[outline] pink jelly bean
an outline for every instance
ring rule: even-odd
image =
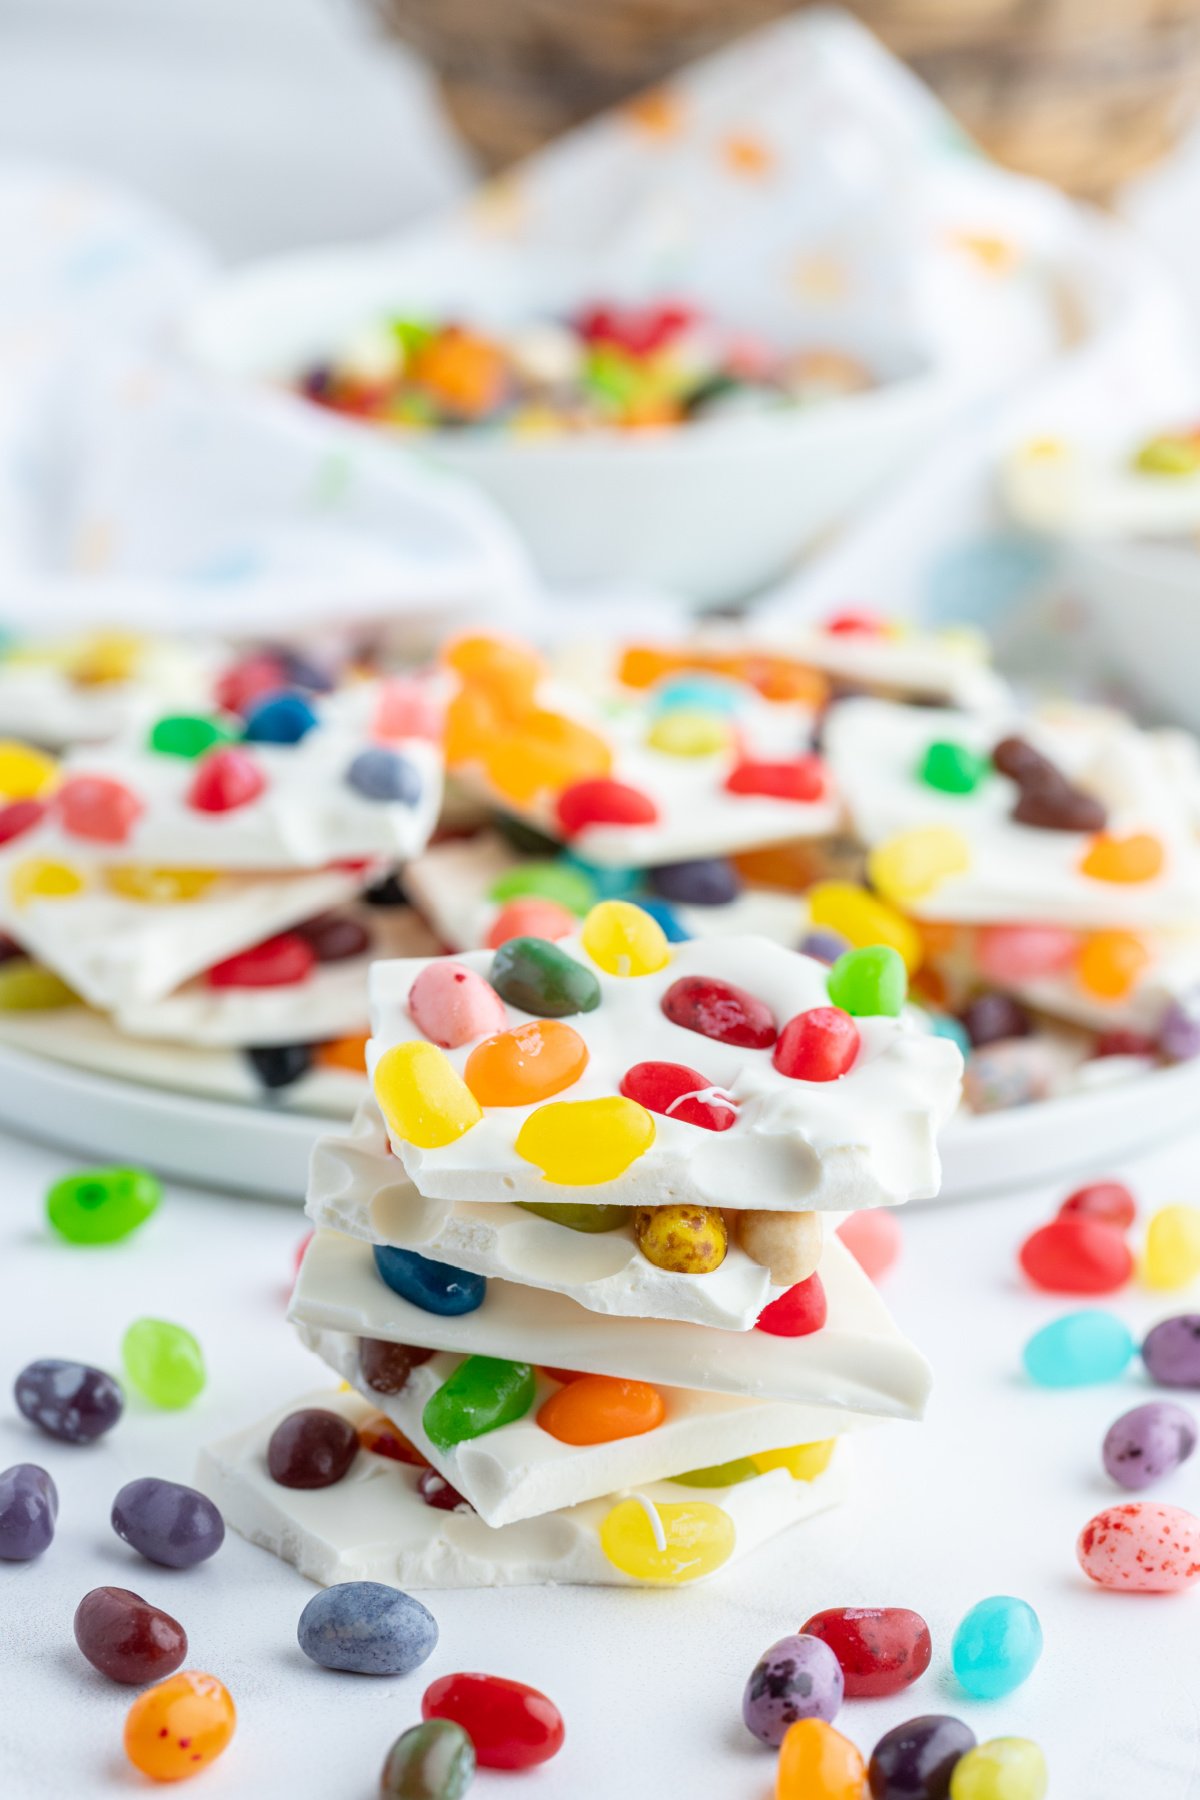
[[[1180,1507],[1145,1500],[1109,1507],[1091,1519],[1080,1534],[1075,1550],[1083,1571],[1099,1585],[1128,1591],[1171,1592],[1188,1588],[1200,1581],[1200,1519]]]
[[[1079,936],[1070,930],[1050,925],[1007,925],[981,928],[976,937],[976,959],[980,972],[991,981],[1001,985],[1014,985],[1061,971],[1071,964],[1079,947]]]
[[[416,978],[409,992],[407,1005],[410,1016],[428,1039],[444,1049],[455,1048],[477,1038],[491,1035],[507,1028],[508,1021],[504,1006],[498,994],[479,974],[454,961],[436,961],[427,965]]]
[[[122,843],[127,839],[144,807],[144,802],[124,784],[107,777],[82,774],[71,778],[58,790],[56,801],[63,830],[71,835],[103,842]]]
[[[884,1206],[852,1212],[837,1228],[837,1235],[872,1281],[877,1281],[898,1258],[902,1245],[901,1227],[893,1212]]]
[[[391,741],[407,738],[423,738],[439,742],[442,735],[444,711],[441,701],[428,683],[412,679],[396,679],[384,681],[380,688],[372,722],[372,736],[379,740]]]

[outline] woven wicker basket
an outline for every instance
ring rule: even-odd
[[[1200,0],[848,0],[848,6],[937,91],[970,132],[1000,161],[1095,199],[1167,151],[1200,93]],[[740,35],[794,8],[780,0],[373,0],[389,28],[425,55],[440,77],[446,105],[465,138],[489,170],[507,164],[566,129]]]

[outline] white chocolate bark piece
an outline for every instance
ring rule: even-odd
[[[600,1531],[608,1512],[626,1496],[615,1493],[560,1511],[496,1528],[472,1512],[449,1512],[429,1507],[417,1493],[418,1470],[362,1449],[345,1478],[332,1487],[308,1491],[284,1488],[273,1481],[266,1467],[266,1450],[275,1427],[292,1412],[312,1406],[336,1412],[357,1426],[377,1410],[356,1394],[324,1390],[301,1396],[266,1419],[200,1450],[195,1484],[215,1502],[229,1526],[324,1587],[347,1581],[375,1581],[410,1591],[551,1584],[653,1586],[615,1568],[601,1549]],[[695,1498],[720,1507],[734,1522],[737,1541],[725,1569],[789,1527],[841,1502],[849,1488],[850,1470],[846,1444],[840,1441],[827,1468],[811,1481],[795,1480],[782,1468],[725,1489],[693,1489],[670,1482],[647,1483],[638,1489],[651,1504],[669,1505]]]
[[[1153,958],[1125,996],[1107,1000],[1084,987],[1070,970],[1020,983],[1010,991],[1034,1008],[1102,1032],[1115,1029],[1129,1029],[1155,1038],[1171,1006],[1200,995],[1200,932],[1149,934],[1144,940]]]
[[[624,1072],[637,1061],[662,1060],[694,1068],[738,1103],[737,1122],[719,1134],[655,1113],[653,1144],[614,1181],[581,1187],[551,1183],[514,1148],[521,1126],[537,1106],[485,1108],[483,1119],[448,1146],[425,1150],[392,1136],[393,1146],[422,1195],[452,1200],[658,1205],[680,1203],[764,1210],[844,1210],[934,1196],[941,1177],[935,1136],[959,1102],[962,1063],[956,1045],[921,1033],[906,1016],[858,1018],[861,1046],[855,1066],[838,1080],[818,1083],[785,1078],[772,1066],[772,1052],[726,1045],[674,1024],[661,1011],[660,999],[673,982],[686,975],[718,977],[768,1002],[780,1028],[799,1012],[829,1004],[824,965],[758,937],[730,937],[676,944],[666,968],[628,980],[609,975],[593,963],[576,939],[563,939],[558,947],[594,971],[602,991],[599,1007],[565,1021],[585,1040],[591,1057],[581,1079],[553,1099],[571,1101],[615,1095]],[[423,1036],[407,1011],[408,990],[427,961],[379,962],[372,967],[369,1073],[390,1045]],[[487,977],[494,952],[467,952],[457,960]],[[460,1074],[474,1045],[447,1052]],[[531,1016],[506,1006],[510,1028]]]
[[[833,676],[890,697],[935,700],[970,711],[987,713],[1008,708],[1012,695],[1007,683],[989,665],[987,639],[963,626],[932,632],[901,622],[877,632],[834,632],[815,624],[773,625],[766,621],[767,647],[783,652]]]
[[[1136,468],[1134,459],[1144,440],[1129,444],[1121,455],[1092,449],[1064,438],[1041,437],[1016,448],[1002,467],[1002,492],[1008,511],[1017,522],[1036,531],[1086,538],[1111,538],[1134,535],[1177,536],[1194,533],[1200,525],[1200,473],[1154,473]]]
[[[212,700],[212,680],[219,668],[234,658],[228,647],[182,638],[147,638],[131,648],[129,678],[114,680],[81,680],[71,672],[88,660],[88,639],[19,643],[0,655],[0,736],[26,740],[51,749],[102,742],[117,736],[145,711],[148,700],[163,712],[190,713],[209,710]]]
[[[659,1269],[637,1247],[631,1224],[601,1232],[581,1232],[513,1205],[425,1198],[419,1193],[399,1158],[389,1152],[386,1129],[374,1099],[369,1097],[361,1106],[348,1135],[322,1138],[313,1149],[306,1211],[318,1226],[347,1234],[364,1242],[390,1244],[474,1272],[568,1296],[590,1310],[613,1315],[677,1319],[724,1329],[749,1330],[766,1304],[785,1290],[771,1285],[769,1274],[732,1240],[721,1267],[706,1275],[687,1275]]]
[[[1161,757],[1152,739],[1118,714],[1082,709],[1045,716],[985,720],[959,712],[907,707],[858,698],[831,708],[824,743],[859,835],[874,848],[903,833],[930,827],[948,828],[959,834],[969,848],[970,866],[904,903],[919,918],[984,923],[1040,921],[1081,927],[1186,927],[1200,915],[1200,851],[1178,790],[1163,778]],[[924,757],[933,742],[952,742],[986,756],[1005,735],[1022,735],[1064,774],[1106,804],[1110,835],[1151,834],[1163,844],[1164,869],[1150,881],[1110,882],[1083,874],[1079,866],[1092,841],[1092,834],[1035,828],[1010,819],[1018,792],[1014,782],[992,770],[971,794],[942,793],[919,776]]]

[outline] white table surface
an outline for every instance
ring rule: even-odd
[[[740,1724],[741,1688],[759,1653],[818,1609],[841,1604],[898,1604],[919,1610],[933,1630],[934,1663],[915,1688],[896,1700],[848,1703],[837,1722],[867,1754],[884,1729],[922,1712],[956,1712],[983,1738],[1014,1733],[1039,1740],[1051,1764],[1051,1800],[1181,1800],[1200,1795],[1200,1591],[1180,1596],[1111,1595],[1088,1584],[1074,1561],[1074,1537],[1093,1512],[1122,1497],[1099,1468],[1099,1441],[1112,1418],[1149,1395],[1138,1366],[1119,1384],[1073,1392],[1034,1391],[1021,1376],[1020,1347],[1032,1331],[1071,1305],[1021,1288],[1013,1253],[1064,1190],[909,1212],[903,1261],[884,1282],[897,1317],[932,1359],[938,1380],[926,1425],[886,1427],[858,1441],[856,1487],[850,1501],[696,1590],[549,1589],[423,1594],[439,1622],[442,1641],[427,1665],[403,1680],[324,1672],[304,1659],[295,1642],[296,1618],[315,1590],[293,1570],[232,1535],[211,1563],[179,1573],[144,1563],[110,1531],[107,1511],[119,1485],[145,1473],[189,1481],[196,1447],[319,1384],[325,1371],[292,1337],[281,1316],[302,1217],[288,1208],[174,1190],[133,1241],[95,1250],[52,1242],[42,1218],[43,1189],[71,1165],[48,1150],[0,1138],[0,1467],[30,1459],[51,1469],[62,1500],[57,1539],[38,1562],[0,1566],[0,1791],[10,1800],[75,1800],[152,1791],[124,1759],[120,1734],[132,1691],[109,1683],[78,1655],[70,1627],[77,1600],[96,1584],[127,1585],[179,1617],[190,1635],[188,1665],[216,1673],[233,1693],[240,1719],[233,1745],[193,1790],[208,1800],[369,1800],[392,1739],[416,1720],[426,1683],[452,1669],[478,1669],[526,1680],[553,1696],[567,1720],[566,1746],[553,1763],[523,1778],[481,1772],[472,1795],[595,1800],[769,1800],[774,1760]],[[22,1421],[8,1397],[9,1382],[34,1357],[61,1354],[119,1370],[119,1342],[129,1321],[147,1313],[187,1324],[206,1349],[210,1386],[188,1412],[161,1414],[132,1396],[119,1428],[88,1449],[56,1445]],[[1021,1595],[1039,1611],[1047,1642],[1042,1662],[1024,1688],[998,1703],[969,1703],[948,1672],[951,1633],[968,1606],[995,1592]],[[1200,1197],[1195,1144],[1176,1144],[1122,1172],[1147,1206]],[[1114,1303],[1136,1332],[1190,1302],[1131,1289]],[[1200,1512],[1200,1457],[1153,1492]]]

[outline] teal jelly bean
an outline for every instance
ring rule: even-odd
[[[903,960],[896,950],[885,944],[848,951],[835,962],[827,977],[827,989],[831,1003],[856,1016],[881,1015],[895,1016],[900,1013],[907,995],[907,977]]]
[[[1010,1693],[1027,1679],[1040,1658],[1044,1638],[1036,1612],[1025,1601],[1009,1596],[995,1596],[982,1600],[967,1613],[956,1630],[952,1644],[952,1665],[960,1686],[977,1699],[994,1699]]]
[[[51,1224],[66,1240],[81,1244],[113,1243],[129,1235],[156,1210],[162,1195],[161,1184],[150,1172],[133,1168],[99,1168],[75,1173],[52,1185],[46,1195],[46,1213]]]
[[[594,905],[598,896],[591,880],[582,870],[567,863],[538,861],[521,864],[505,872],[491,885],[488,898],[499,903],[528,896],[549,899],[582,916]]]
[[[762,1473],[750,1457],[744,1457],[722,1464],[694,1470],[669,1478],[675,1484],[700,1488],[726,1488],[758,1477]]]
[[[571,868],[586,877],[591,884],[597,899],[628,899],[637,894],[643,885],[642,873],[639,869],[610,867],[604,867],[587,863],[572,853],[567,853],[560,860],[561,866]]]
[[[126,1332],[122,1345],[123,1363],[130,1383],[155,1405],[166,1410],[176,1410],[186,1406],[203,1390],[207,1378],[201,1347],[191,1333],[179,1325],[151,1318],[143,1318],[134,1322]]]
[[[467,1357],[428,1401],[423,1412],[423,1427],[430,1440],[443,1451],[460,1442],[476,1438],[524,1416],[535,1402],[536,1380],[532,1365],[478,1355]]]
[[[920,769],[920,778],[928,785],[942,792],[964,794],[974,792],[989,770],[989,759],[979,755],[962,745],[952,742],[935,742],[929,746]]]
[[[677,709],[714,712],[732,716],[743,709],[744,693],[732,683],[702,676],[688,676],[668,681],[655,691],[652,700],[653,711],[659,713]]]
[[[1081,1386],[1114,1380],[1122,1374],[1135,1353],[1135,1341],[1125,1324],[1113,1314],[1099,1309],[1086,1309],[1063,1316],[1033,1335],[1023,1349],[1023,1361],[1030,1378],[1041,1386],[1057,1388]]]
[[[558,1018],[593,1010],[600,1005],[601,992],[598,980],[592,972],[553,943],[532,936],[509,939],[496,951],[489,975],[489,982],[504,1001],[534,1016]]]
[[[969,1033],[961,1021],[951,1015],[940,1013],[930,1013],[930,1019],[933,1035],[946,1039],[956,1044],[964,1056],[968,1055],[972,1047]]]

